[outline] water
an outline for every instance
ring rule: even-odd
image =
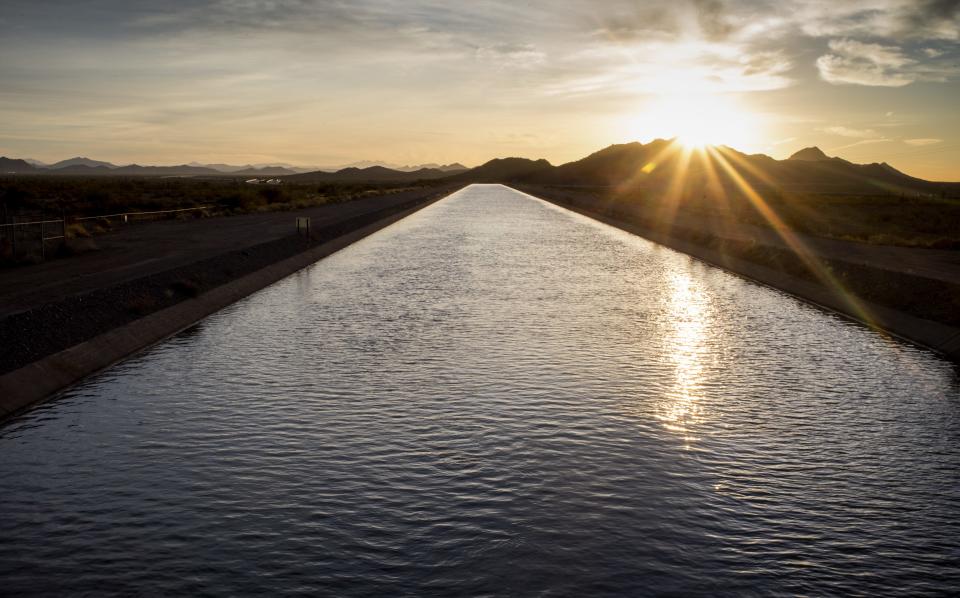
[[[960,394],[954,367],[927,352],[881,338],[865,329],[651,243],[499,186],[472,186],[207,319],[199,326],[106,372],[0,429],[0,592],[15,595],[69,593],[173,595],[494,595],[947,593],[960,587]]]

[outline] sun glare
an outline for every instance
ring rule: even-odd
[[[727,145],[743,151],[749,151],[757,145],[758,118],[749,111],[744,109],[731,99],[721,96],[700,96],[672,95],[660,97],[649,104],[633,119],[632,134],[635,139],[674,138],[687,147],[700,148],[710,145]]]

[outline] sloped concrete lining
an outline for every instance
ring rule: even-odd
[[[305,267],[446,197],[442,195],[335,238],[310,249],[213,289],[195,298],[185,300],[108,332],[0,376],[0,421],[52,396],[90,375],[104,369],[189,327],[206,317],[231,304],[282,279]]]
[[[543,196],[530,194],[534,197],[655,242],[769,287],[782,291],[851,320],[859,322],[882,334],[892,336],[932,350],[955,362],[960,364],[960,328],[938,322],[917,317],[895,309],[860,300],[860,304],[872,319],[869,323],[850,311],[850,307],[841,296],[823,286],[759,264],[730,256],[678,238],[572,205]]]

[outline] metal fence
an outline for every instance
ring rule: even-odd
[[[0,223],[0,261],[16,263],[20,262],[43,261],[66,246],[69,241],[71,225],[92,221],[103,222],[108,228],[115,223],[129,224],[167,218],[177,214],[210,209],[212,205],[199,207],[141,212],[130,212],[91,216],[51,218],[38,213],[29,213],[8,217],[9,222]]]
[[[66,240],[66,229],[64,219],[44,219],[20,221],[15,217],[12,222],[0,225],[0,257],[7,261],[45,260],[49,252],[58,250]]]

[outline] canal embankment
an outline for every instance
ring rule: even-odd
[[[749,279],[785,292],[805,301],[859,322],[881,333],[897,337],[933,350],[956,362],[960,362],[960,287],[951,276],[934,277],[896,269],[895,263],[888,268],[815,253],[800,255],[791,248],[760,242],[755,239],[730,239],[679,226],[664,229],[636,214],[598,203],[594,197],[572,190],[538,186],[517,186],[523,191],[544,200],[679,251]]]
[[[315,213],[309,234],[297,234],[294,213],[263,215],[261,228],[253,217],[243,226],[222,226],[216,219],[178,228],[175,223],[160,223],[153,229],[143,228],[135,251],[106,256],[114,267],[102,268],[103,254],[97,260],[63,260],[52,267],[73,270],[74,276],[23,288],[23,294],[38,303],[27,309],[11,310],[21,297],[11,297],[0,320],[0,420],[15,413],[84,378],[189,327],[213,313],[449,195],[463,185],[328,206]],[[205,255],[186,256],[149,241],[158,231],[167,244],[190,245],[191,240],[204,244]],[[287,222],[284,233],[265,240],[250,231],[269,229],[281,218]],[[3,273],[8,294],[17,278],[28,278],[33,272],[22,270]],[[144,260],[143,252],[154,255]]]

